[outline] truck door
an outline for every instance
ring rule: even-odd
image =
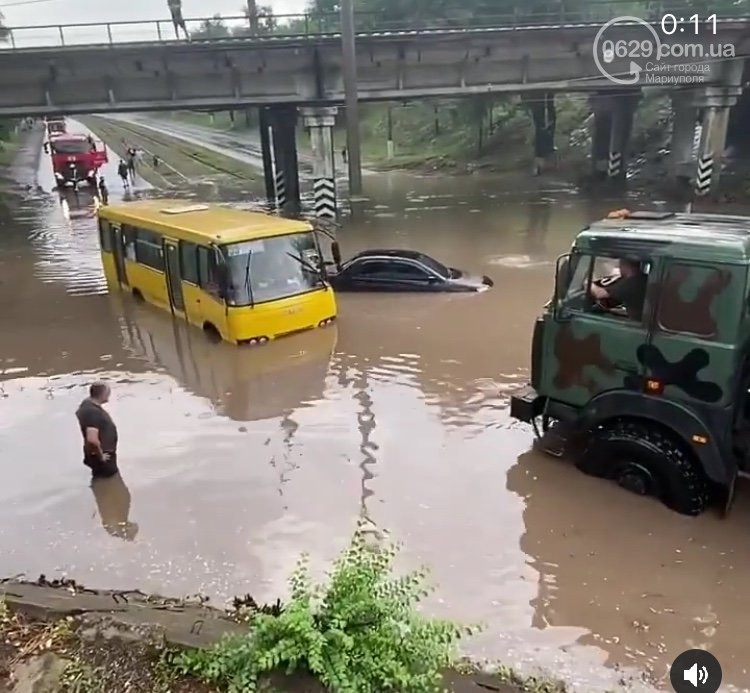
[[[689,401],[691,408],[700,411],[702,407],[719,407],[732,402],[734,389],[732,376],[735,366],[736,352],[733,347],[737,340],[737,317],[743,313],[744,278],[741,271],[735,267],[681,260],[669,260],[663,269],[657,308],[654,315],[652,337],[649,344],[642,349],[640,356],[649,379],[660,385],[668,399]]]
[[[555,312],[547,318],[542,376],[544,382],[541,388],[550,398],[575,407],[585,406],[594,396],[610,390],[641,388],[643,369],[638,360],[637,350],[647,339],[646,319],[629,317],[626,311],[604,310],[591,297],[590,284],[617,275],[618,259],[611,256],[579,253],[574,256],[571,281]]]

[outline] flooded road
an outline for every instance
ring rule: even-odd
[[[87,585],[182,594],[202,592],[219,601],[250,591],[259,601],[279,596],[300,552],[308,550],[321,568],[346,544],[360,515],[405,543],[404,563],[429,565],[439,589],[427,608],[463,621],[485,623],[488,629],[465,646],[473,656],[499,659],[528,672],[541,665],[588,690],[603,690],[625,679],[637,690],[664,686],[667,666],[678,653],[693,646],[708,646],[720,660],[728,686],[750,687],[744,643],[744,590],[750,565],[745,545],[750,519],[750,495],[744,489],[727,521],[710,512],[698,519],[686,518],[578,472],[568,464],[529,452],[532,432],[508,417],[508,393],[526,381],[532,320],[550,295],[553,262],[584,224],[622,204],[622,200],[587,201],[561,182],[472,177],[445,179],[392,175],[368,180],[367,195],[339,236],[345,256],[366,247],[413,246],[457,267],[490,275],[496,288],[481,295],[341,296],[338,327],[282,340],[258,350],[210,344],[200,331],[171,321],[165,313],[106,292],[99,267],[94,219],[86,209],[66,221],[50,188],[23,190],[4,212],[0,248],[1,306],[5,326],[0,337],[0,449],[3,453],[3,482],[0,486],[0,573],[66,574]],[[114,381],[110,410],[120,429],[122,481],[91,487],[80,457],[80,436],[73,413],[93,378]]]

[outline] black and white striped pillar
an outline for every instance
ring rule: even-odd
[[[698,168],[695,185],[695,193],[699,196],[706,196],[711,190],[713,181],[714,165],[714,158],[712,154],[709,154],[698,158]]]
[[[302,109],[304,124],[309,130],[313,157],[313,190],[315,215],[320,218],[335,219],[337,215],[337,190],[335,174],[335,163],[333,145],[333,129],[337,107],[311,107]]]
[[[274,187],[277,206],[283,210],[287,203],[287,194],[285,176],[283,168],[277,168],[274,177]]]
[[[621,152],[611,151],[609,154],[607,174],[609,178],[615,178],[620,176],[622,171],[623,157]]]
[[[334,178],[322,178],[315,180],[313,185],[314,195],[314,210],[317,217],[335,219],[336,217],[336,186]]]

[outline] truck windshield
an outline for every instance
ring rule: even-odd
[[[270,301],[310,291],[324,286],[321,274],[315,269],[319,267],[319,252],[314,232],[307,231],[302,233],[273,237],[227,245],[223,247],[227,262],[229,290],[228,300],[231,305],[242,306]]]
[[[65,140],[61,141],[54,141],[52,144],[52,150],[54,154],[80,154],[89,152],[92,148],[92,144],[86,140]]]

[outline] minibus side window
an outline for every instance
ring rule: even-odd
[[[159,235],[152,232],[141,229],[137,229],[136,242],[136,258],[138,262],[157,270],[164,271],[164,261],[163,252]]]
[[[180,251],[180,267],[182,280],[198,285],[199,283],[198,260],[198,248],[195,244],[183,241],[180,241],[179,245]]]
[[[211,249],[203,246],[198,246],[198,264],[199,286],[214,296],[220,299],[220,293],[214,253]]]

